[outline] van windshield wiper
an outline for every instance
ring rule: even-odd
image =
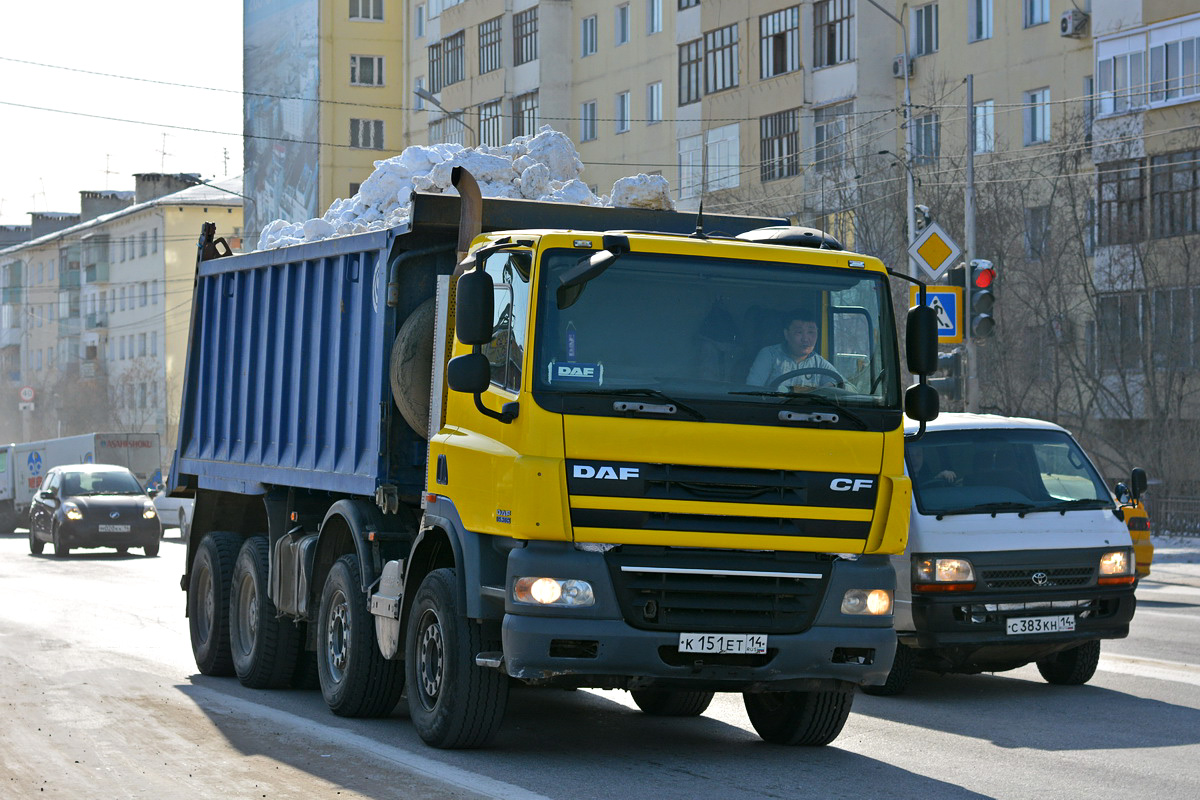
[[[1035,510],[1040,510],[1034,504],[1008,501],[977,504],[970,506],[944,510],[936,512],[937,517],[952,515],[983,513],[989,513],[994,514],[1004,512],[1016,512],[1025,513]]]
[[[613,388],[614,389],[579,390],[571,393],[575,394],[603,396],[620,396],[624,395],[652,397],[663,401],[689,414],[698,421],[706,421],[706,417],[699,411],[675,399],[658,389],[644,388]]]
[[[1039,506],[1031,510],[1039,512],[1053,512],[1055,511],[1064,513],[1069,510],[1089,510],[1109,508],[1113,505],[1108,501],[1098,498],[1082,498],[1080,499],[1065,500],[1048,505]]]

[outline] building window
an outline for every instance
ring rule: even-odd
[[[591,56],[597,52],[598,44],[598,23],[596,14],[585,18],[581,22],[581,57]]]
[[[443,86],[449,86],[465,79],[465,31],[460,31],[443,39]]]
[[[424,3],[416,5],[414,13],[414,30],[416,38],[424,38],[426,30],[426,7]]]
[[[655,124],[662,121],[663,117],[663,88],[661,80],[647,85],[647,93],[646,120],[648,124]]]
[[[597,104],[595,100],[581,103],[580,115],[581,121],[580,138],[581,142],[592,141],[598,138],[597,131]]]
[[[1192,369],[1200,366],[1200,321],[1195,318],[1200,312],[1200,289],[1190,288],[1157,289],[1151,293],[1150,322],[1151,339],[1150,350],[1154,365],[1159,368],[1176,369]]]
[[[1151,47],[1149,51],[1150,71],[1150,102],[1155,103],[1171,101],[1186,97],[1194,97],[1200,94],[1200,70],[1197,65],[1200,60],[1200,39],[1189,36],[1181,40],[1167,42]]]
[[[700,0],[678,0],[678,9],[681,10],[694,7],[698,7],[700,4]]]
[[[501,68],[502,64],[502,15],[483,22],[478,26],[479,64],[480,74],[486,74]]]
[[[380,120],[352,119],[350,121],[350,147],[355,148],[384,150],[383,131],[384,122]]]
[[[648,34],[653,34],[661,32],[663,23],[662,0],[647,0],[647,30]]]
[[[151,246],[151,253],[155,255],[158,251],[158,232],[156,227],[152,229],[150,238]]]
[[[1049,0],[1023,0],[1024,12],[1024,26],[1029,27],[1049,22]]]
[[[993,0],[970,0],[968,8],[968,23],[969,27],[968,38],[969,42],[973,42],[993,38]]]
[[[618,134],[628,132],[630,128],[631,104],[630,92],[624,91],[616,95],[615,104],[615,132]]]
[[[1130,160],[1098,167],[1098,244],[1102,246],[1122,244],[1140,241],[1143,237],[1145,195],[1142,178],[1143,163],[1139,160]]]
[[[706,135],[706,151],[708,170],[705,183],[706,191],[735,188],[739,185],[740,163],[739,123],[734,123],[709,130]]]
[[[357,55],[350,55],[350,85],[365,86],[384,86],[384,57]]]
[[[431,121],[429,127],[431,144],[446,143],[465,145],[465,125],[461,119],[454,117],[447,116]]]
[[[939,155],[940,145],[939,115],[935,113],[914,118],[914,163],[921,164],[930,164],[936,161]]]
[[[147,233],[144,231],[139,234],[138,240],[139,242],[139,251],[138,253],[139,257],[143,257],[147,255],[148,251],[148,238]]]
[[[1025,209],[1025,227],[1024,242],[1026,259],[1039,259],[1044,255],[1050,229],[1050,210],[1047,205]]]
[[[843,103],[816,109],[814,113],[815,154],[816,169],[821,172],[839,168],[844,165],[845,154],[848,149],[847,141],[850,116],[853,112],[853,103]]]
[[[1145,53],[1141,51],[1118,54],[1098,61],[1097,69],[1098,83],[1097,112],[1102,115],[1123,113],[1146,105],[1145,64]]]
[[[383,0],[349,0],[349,18],[352,20],[374,20],[379,21],[383,20]]]
[[[504,143],[502,127],[503,112],[501,99],[485,103],[480,106],[480,135],[482,145],[497,147]]]
[[[681,138],[678,143],[680,176],[678,184],[680,199],[686,199],[698,196],[701,192],[703,177],[703,137],[698,135]]]
[[[1150,164],[1151,236],[1164,237],[1200,233],[1200,150],[1192,150],[1151,157]]]
[[[628,4],[622,4],[615,9],[615,29],[614,34],[615,46],[620,46],[629,42],[630,38],[630,8]]]
[[[1024,121],[1024,145],[1031,145],[1050,141],[1050,91],[1048,87],[1024,93],[1025,106]]]
[[[814,49],[813,62],[815,67],[823,67],[845,62],[854,58],[852,50],[853,10],[851,0],[824,0],[814,5]]]
[[[938,3],[932,3],[913,10],[912,26],[913,48],[913,56],[920,56],[935,53],[938,49],[939,30],[938,21]]]
[[[679,105],[683,106],[700,101],[702,94],[702,85],[701,80],[703,57],[702,40],[698,39],[679,45]]]
[[[537,90],[532,92],[514,97],[512,101],[513,117],[513,136],[531,136],[537,133],[539,102]]]
[[[760,118],[760,146],[761,150],[760,179],[765,182],[799,175],[799,109],[792,109],[765,116]]]
[[[424,101],[419,92],[425,90],[425,80],[424,76],[419,76],[414,79],[415,110],[424,110],[425,106]]]
[[[705,49],[705,93],[709,94],[738,86],[738,24],[734,24],[708,32],[704,35]]]
[[[995,146],[995,129],[994,100],[980,101],[974,105],[975,144],[974,153],[985,153],[994,152]]]
[[[538,58],[538,7],[535,6],[525,11],[513,14],[513,30],[514,66],[534,61]]]
[[[1101,296],[1098,301],[1097,335],[1099,348],[1099,362],[1102,372],[1140,368],[1143,343],[1142,330],[1142,296],[1134,292]]]
[[[764,79],[799,70],[799,7],[792,7],[759,17],[760,25],[760,78]]]

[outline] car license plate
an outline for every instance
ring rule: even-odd
[[[693,653],[732,654],[762,654],[767,652],[767,634],[716,634],[682,633],[679,636],[679,651]]]
[[[1006,634],[1013,635],[1064,632],[1074,631],[1076,627],[1076,620],[1074,615],[1069,614],[1058,616],[1009,618],[1006,622]]]
[[[128,524],[99,524],[99,532],[106,533],[129,532],[132,527]]]

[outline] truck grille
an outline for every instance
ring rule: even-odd
[[[1093,582],[1094,566],[1056,566],[1044,568],[1033,567],[1019,568],[990,569],[984,568],[981,572],[982,582],[987,589],[996,590],[1011,590],[1068,588],[1086,586]]]
[[[622,612],[627,623],[638,629],[690,632],[787,634],[801,632],[810,627],[824,596],[832,562],[803,554],[764,554],[673,550],[668,557],[665,548],[624,548],[608,553],[608,564]]]

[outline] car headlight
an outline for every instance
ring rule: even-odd
[[[68,501],[63,503],[63,509],[64,515],[67,519],[77,521],[83,518],[82,512],[76,503]]]
[[[913,590],[918,591],[964,591],[974,589],[976,580],[973,567],[969,560],[961,558],[947,558],[929,557],[914,561],[913,567]]]
[[[1127,548],[1105,552],[1100,558],[1098,574],[1098,585],[1115,585],[1132,583],[1135,579],[1134,571],[1135,567],[1135,561],[1130,550]]]
[[[513,598],[516,602],[534,605],[566,607],[576,607],[591,606],[595,604],[595,597],[590,583],[582,580],[570,579],[563,580],[545,577],[521,577],[516,580],[513,587]]]
[[[143,511],[143,518],[148,519],[153,519],[157,517],[157,512],[152,502],[147,502]]]
[[[864,589],[850,589],[844,595],[841,605],[841,612],[845,614],[881,616],[891,614],[893,605],[891,592],[883,589],[868,590]]]

